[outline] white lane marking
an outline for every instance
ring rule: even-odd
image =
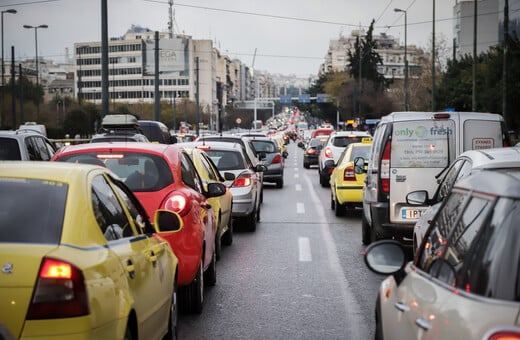
[[[296,206],[297,213],[300,214],[305,214],[305,210],[304,203],[298,202]]]
[[[334,276],[339,285],[339,291],[343,300],[345,313],[346,323],[350,325],[360,325],[364,323],[362,316],[358,312],[361,308],[356,300],[348,281],[346,278],[340,263],[338,253],[333,238],[331,234],[329,225],[326,218],[325,209],[319,197],[311,183],[310,176],[304,176],[309,192],[306,196],[310,197],[316,210],[319,221],[324,221],[326,222],[319,225],[320,230],[325,243],[330,266]],[[360,327],[352,327],[350,337],[354,339],[366,339],[369,337],[365,330]]]
[[[301,184],[296,184],[295,187],[296,192],[297,191],[301,191],[302,189],[302,188]]]
[[[293,169],[297,172],[300,170],[298,169],[300,168],[296,167]]]
[[[311,249],[310,246],[309,238],[307,237],[300,237],[298,238],[299,250],[299,261],[302,262],[308,262],[312,261]]]
[[[294,176],[294,178],[299,178],[299,174],[295,173]]]

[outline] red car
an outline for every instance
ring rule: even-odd
[[[174,144],[136,143],[112,142],[114,143],[93,143],[62,147],[51,160],[57,161],[96,164],[107,167],[117,174],[134,193],[151,217],[157,209],[167,209],[179,213],[185,225],[180,231],[161,234],[170,244],[179,261],[178,282],[180,289],[180,305],[189,311],[201,313],[203,304],[203,284],[212,285],[216,284],[216,255],[215,251],[216,219],[207,198],[223,195],[227,188],[221,183],[208,183],[205,191],[201,180],[190,158],[182,148]]]

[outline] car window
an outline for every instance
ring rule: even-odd
[[[188,156],[182,152],[181,161],[181,171],[182,181],[187,185],[197,191],[202,193],[202,187],[196,170]]]
[[[467,259],[459,286],[464,287],[467,291],[487,297],[518,302],[520,301],[520,248],[517,243],[520,238],[520,230],[517,225],[520,220],[520,201],[501,197],[493,209],[493,216],[480,233],[478,239],[473,244],[471,256]]]
[[[386,124],[382,124],[384,125],[381,125],[376,129],[371,150],[370,152],[370,156],[369,169],[374,169],[372,170],[377,171],[379,167],[379,162],[382,145],[383,138],[385,134],[388,125]]]
[[[459,159],[454,161],[454,162],[451,166],[439,185],[438,191],[438,195],[437,199],[439,201],[443,199],[450,193],[453,186],[459,177],[460,170],[464,165],[468,161],[464,159]]]
[[[352,143],[361,142],[361,141],[363,137],[359,136],[334,136],[336,137],[331,137],[331,144],[336,147],[345,147]]]
[[[20,148],[18,142],[15,138],[0,138],[0,160],[21,160],[22,158],[20,151]]]
[[[117,181],[113,181],[116,190],[122,199],[123,199],[124,203],[133,219],[134,223],[137,228],[137,233],[141,233],[150,232],[154,229],[146,222],[149,222],[146,213],[136,200],[135,196],[132,196],[126,192],[129,188],[123,190],[123,186],[122,182]]]
[[[215,173],[212,168],[207,159],[201,154],[199,158],[201,164],[204,170],[207,174],[210,180],[216,181],[220,181],[219,180],[216,176]]]
[[[250,143],[252,143],[255,151],[258,152],[263,152],[272,153],[277,152],[275,145],[272,142],[268,141],[264,141],[254,140]]]
[[[25,147],[27,151],[29,160],[35,161],[37,160],[41,160],[38,153],[38,148],[34,141],[31,137],[28,137],[24,139]]]
[[[131,227],[123,208],[115,193],[104,177],[101,175],[97,175],[92,182],[92,205],[100,230],[108,241],[116,240],[125,237],[133,236],[134,232]]]
[[[362,157],[367,161],[370,150],[371,145],[369,143],[368,145],[358,146],[352,148],[352,152],[350,157],[350,161],[352,161],[358,157]]]
[[[220,171],[227,170],[237,170],[246,168],[244,161],[239,152],[232,151],[214,150],[206,150],[208,155],[217,166]]]
[[[53,154],[49,153],[49,151],[48,146],[46,140],[41,137],[39,137],[35,136],[30,138],[32,139],[37,155],[37,160],[45,161],[49,161],[52,158]]]
[[[429,274],[451,286],[460,286],[463,275],[465,258],[479,232],[482,228],[490,211],[492,210],[492,200],[488,197],[473,196],[468,198],[463,193],[454,193],[448,197],[448,203],[441,209],[433,222],[434,229],[431,234],[435,237],[428,236],[429,245],[431,248],[428,253],[427,261],[422,263],[422,268],[426,270]],[[447,214],[453,214],[448,217]]]
[[[0,195],[0,242],[51,244],[59,244],[65,212],[68,187],[66,183],[30,179],[20,180],[14,180],[7,178],[0,178],[0,192],[9,194]]]

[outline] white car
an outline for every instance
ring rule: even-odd
[[[421,216],[417,221],[414,227],[413,234],[413,253],[415,254],[422,241],[430,222],[434,216],[445,197],[449,195],[454,184],[459,180],[477,171],[501,168],[516,168],[520,167],[520,147],[507,147],[505,148],[499,148],[479,150],[472,150],[464,152],[455,159],[443,176],[433,197],[429,200],[427,191],[421,191],[421,199],[417,200],[417,191],[410,193],[407,197],[408,204],[427,204],[431,205]]]
[[[367,138],[372,138],[368,132],[364,131],[335,131],[330,134],[326,144],[320,153],[318,162],[319,168],[319,178],[320,184],[324,187],[329,186],[330,175],[333,169],[324,165],[329,160],[333,160],[334,164],[338,162],[339,157],[345,148],[350,144],[364,141]]]

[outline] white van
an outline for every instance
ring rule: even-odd
[[[507,135],[502,115],[487,113],[463,112],[394,112],[382,118],[375,130],[363,193],[362,240],[365,245],[380,239],[394,238],[406,245],[412,245],[413,228],[415,223],[428,206],[414,206],[406,204],[406,195],[410,192],[418,190],[428,190],[429,198],[433,196],[437,187],[437,176],[441,174],[460,153],[469,150],[492,148],[508,146]]]

